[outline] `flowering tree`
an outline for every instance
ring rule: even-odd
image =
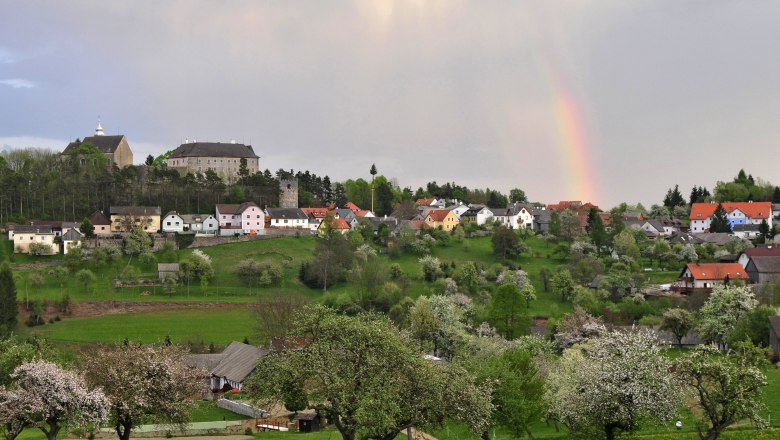
[[[758,304],[751,289],[745,286],[725,285],[719,285],[714,288],[712,293],[699,312],[699,321],[696,327],[698,334],[705,340],[718,343],[719,347],[724,348],[726,339],[735,326],[737,322]]]
[[[607,332],[606,328],[601,318],[597,318],[589,314],[582,309],[577,307],[574,312],[567,315],[559,324],[556,329],[555,338],[556,344],[560,350],[563,350],[577,344],[583,343],[593,338],[601,336]]]
[[[130,344],[126,346],[105,347],[87,360],[87,379],[91,384],[102,387],[111,401],[110,420],[120,440],[129,440],[133,428],[140,423],[173,423],[183,428],[189,422],[192,405],[192,398],[205,389],[204,373],[188,367],[183,362],[184,353],[179,347]]]
[[[17,404],[9,410],[15,411],[14,420],[39,428],[50,440],[55,440],[61,429],[68,426],[82,426],[101,423],[107,419],[110,403],[101,389],[89,390],[82,377],[55,364],[47,361],[35,361],[23,364],[16,368],[11,376],[18,388]]]
[[[303,406],[328,414],[344,440],[364,439],[391,440],[408,427],[440,426],[449,418],[466,421],[477,434],[486,431],[492,408],[489,385],[478,386],[470,374],[458,366],[437,364],[425,359],[416,346],[388,320],[380,315],[366,314],[351,317],[340,315],[322,305],[305,308],[295,319],[293,333],[308,341],[306,348],[274,352],[263,358],[245,388],[247,393],[264,404],[283,402],[290,407],[299,408]]]
[[[762,403],[762,392],[767,383],[766,377],[755,363],[761,357],[738,355],[722,355],[713,346],[701,346],[690,354],[678,360],[676,371],[685,384],[692,388],[699,411],[694,411],[698,418],[697,429],[701,439],[716,440],[724,429],[739,420],[748,419],[760,427],[766,426],[766,421],[760,416],[761,412],[766,410]]]
[[[666,422],[675,416],[681,397],[678,385],[669,371],[669,363],[661,354],[654,335],[648,331],[610,332],[582,346],[566,350],[557,369],[551,372],[547,382],[548,388],[546,394],[551,414],[565,423],[575,432],[601,431],[608,440],[612,440],[619,431],[634,432],[647,420]]]
[[[25,427],[32,426],[33,421],[29,418],[34,412],[39,402],[29,398],[22,392],[18,390],[6,390],[0,388],[0,432],[2,432],[7,440],[14,440],[22,431]]]

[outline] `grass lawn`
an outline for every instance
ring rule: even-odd
[[[163,342],[167,334],[174,343],[184,343],[190,341],[202,341],[207,345],[211,343],[223,346],[235,340],[240,342],[246,337],[253,339],[255,320],[249,307],[211,310],[205,309],[183,309],[144,313],[123,314],[78,318],[66,318],[58,322],[30,328],[24,326],[23,335],[38,336],[56,343],[86,343],[100,341],[119,343],[126,338],[145,343]]]
[[[224,409],[217,406],[216,402],[210,401],[198,401],[196,409],[192,412],[192,422],[203,422],[229,420],[227,421],[236,420],[241,420],[250,419],[250,417],[235,413]]]

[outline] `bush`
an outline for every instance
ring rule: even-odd
[[[53,253],[53,247],[48,244],[35,242],[30,244],[28,250],[29,248],[29,254],[35,256],[45,255],[49,255]]]

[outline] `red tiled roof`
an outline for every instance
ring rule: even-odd
[[[351,228],[348,222],[344,219],[339,218],[337,219],[333,219],[333,228],[341,230],[346,229],[351,229]]]
[[[695,280],[724,280],[727,276],[731,279],[747,279],[749,278],[742,266],[738,263],[690,263],[686,266]]]
[[[772,202],[723,202],[721,204],[727,213],[730,213],[736,209],[738,209],[749,217],[759,219],[768,219],[772,213]],[[690,220],[703,220],[713,216],[718,204],[716,203],[693,203],[690,215]]]
[[[411,220],[409,223],[410,227],[415,230],[419,230],[424,228],[428,226],[427,225],[423,220]]]
[[[345,204],[345,208],[349,209],[353,211],[359,211],[362,209],[350,201]]]
[[[355,211],[354,211],[356,216],[360,218],[366,217],[367,215],[368,214],[372,212],[369,210],[357,210]]]
[[[429,206],[433,203],[435,199],[433,198],[421,198],[416,201],[415,204],[420,205],[424,205]]]
[[[299,208],[303,211],[309,215],[314,218],[324,218],[327,214],[329,209],[325,208]]]
[[[746,256],[750,257],[759,256],[780,256],[780,246],[774,246],[770,247],[749,248],[744,250],[743,252]]]
[[[445,210],[438,209],[440,210],[431,210],[428,214],[428,218],[429,216],[431,220],[435,222],[439,222],[444,221],[444,220],[451,211],[449,210],[443,209]]]

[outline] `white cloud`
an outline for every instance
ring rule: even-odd
[[[27,89],[36,88],[37,84],[31,81],[25,79],[17,78],[11,78],[7,79],[0,79],[0,84],[8,86],[17,89],[23,88]]]
[[[69,141],[61,139],[30,136],[9,136],[5,137],[0,137],[0,145],[3,145],[2,150],[21,149],[31,147],[49,149],[56,151],[61,151],[68,145]]]

